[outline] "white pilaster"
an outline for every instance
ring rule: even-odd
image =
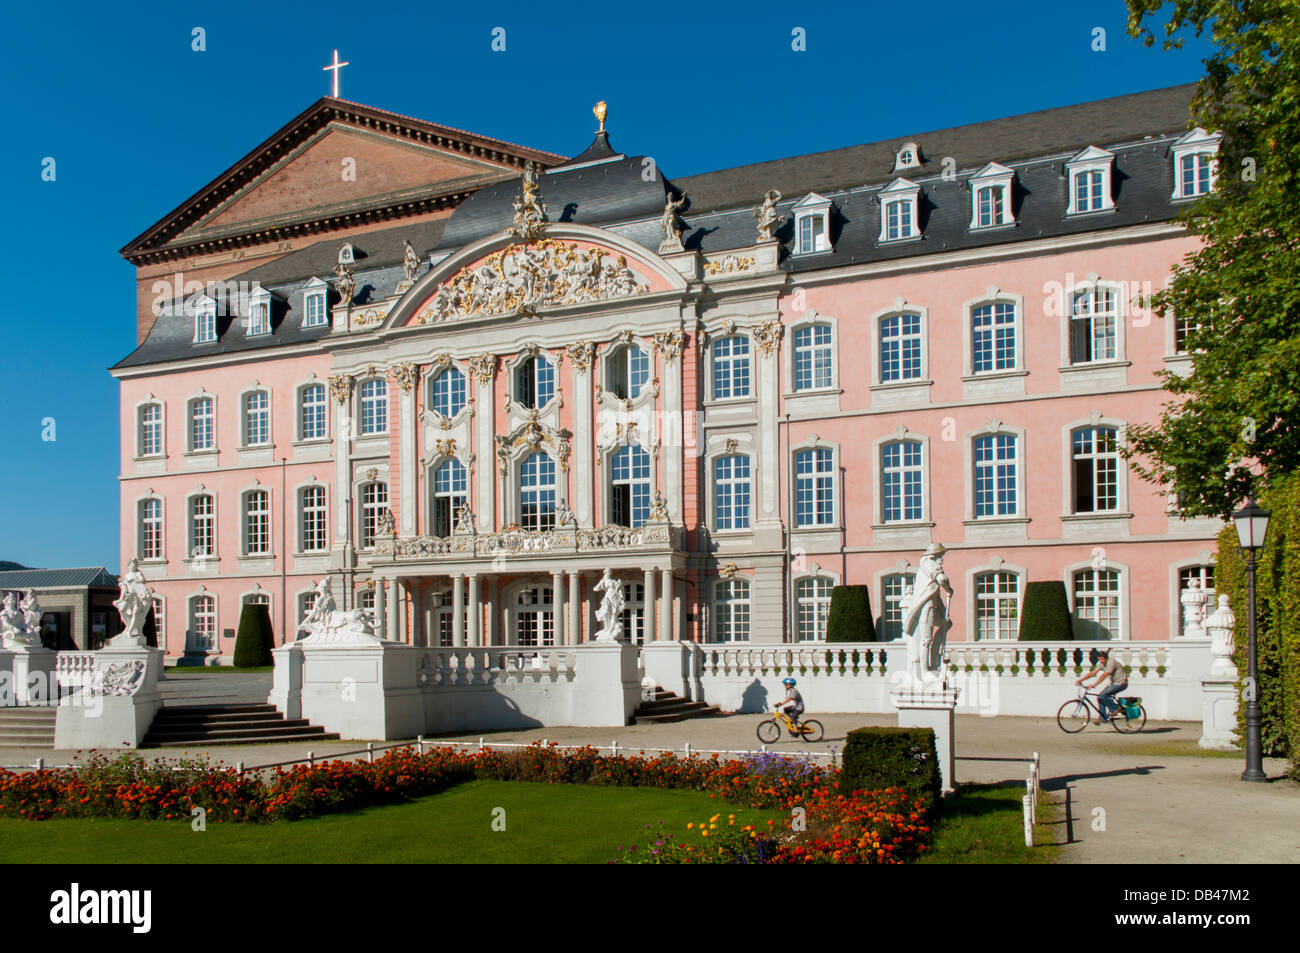
[[[581,526],[589,527],[593,525],[593,491],[594,483],[593,466],[594,454],[592,371],[590,366],[584,369],[573,363],[574,437],[572,459],[575,498],[572,508]]]
[[[552,572],[553,640],[557,646],[566,644],[567,621],[565,611],[566,602],[564,588],[564,580],[562,571],[557,570]]]
[[[475,489],[473,506],[478,532],[483,533],[492,532],[495,526],[496,458],[493,440],[495,423],[494,376],[485,383],[475,377],[475,444],[474,479]]]
[[[374,624],[374,630],[382,638],[387,629],[387,615],[386,580],[376,576],[375,581]]]
[[[659,640],[670,640],[674,639],[673,626],[673,582],[671,569],[663,569],[661,579],[661,597],[662,601],[659,616]]]
[[[410,640],[406,610],[406,583],[400,579],[395,582],[394,605],[397,615],[398,631],[397,640],[409,644]]]
[[[656,610],[656,570],[652,568],[644,570],[644,642],[648,644],[658,639],[656,624],[657,615]]]
[[[334,541],[345,543],[351,541],[353,532],[349,514],[349,507],[352,497],[350,470],[351,435],[352,431],[351,410],[351,399],[341,402],[334,400],[333,405],[335,420],[335,487],[333,495],[335,506],[332,534]]]
[[[570,570],[568,574],[569,595],[568,602],[570,608],[568,620],[568,635],[566,641],[567,645],[577,645],[580,637],[581,603],[579,573]]]
[[[756,434],[759,445],[759,460],[756,472],[759,485],[757,521],[774,521],[779,519],[778,497],[777,488],[779,475],[777,405],[779,392],[778,375],[778,350],[774,348],[769,355],[762,348],[758,348],[758,404],[758,425]]]
[[[399,610],[398,585],[397,581],[384,579],[378,583],[386,589],[391,583],[392,589],[392,600],[386,599],[386,612],[387,638],[391,641],[399,641],[399,626],[398,622]]]
[[[660,451],[664,461],[663,468],[665,487],[661,490],[666,498],[669,518],[673,523],[681,524],[683,517],[683,465],[686,424],[682,418],[682,355],[670,358],[665,354],[662,375],[662,409],[663,419],[659,430],[664,445]],[[671,425],[665,429],[663,421],[672,421]],[[672,438],[667,441],[663,441],[665,432]]]
[[[481,643],[481,615],[480,580],[477,574],[469,575],[468,616],[468,645],[472,647],[479,647]]]
[[[465,604],[465,585],[464,578],[460,573],[456,573],[453,578],[453,618],[452,622],[453,638],[453,645],[457,647],[463,647],[465,643],[464,610]]]

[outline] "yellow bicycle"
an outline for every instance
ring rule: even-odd
[[[780,740],[783,725],[788,729],[792,737],[807,741],[814,742],[821,741],[825,733],[822,724],[814,719],[805,719],[797,724],[784,712],[777,710],[773,717],[760,722],[757,728],[757,735],[760,741],[766,744],[774,743]]]

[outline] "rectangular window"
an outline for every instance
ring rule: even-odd
[[[798,451],[795,456],[796,486],[796,527],[830,526],[834,524],[834,502],[833,455],[830,449],[819,448]]]
[[[326,324],[326,296],[324,292],[306,294],[304,299],[305,305],[305,315],[304,326],[309,328]]]
[[[244,445],[248,447],[266,445],[270,443],[269,430],[269,395],[263,390],[245,396],[245,412]]]
[[[1122,638],[1119,572],[1111,570],[1084,570],[1074,574],[1074,638],[1081,640],[1110,640]]]
[[[249,335],[259,335],[269,333],[270,329],[269,316],[269,305],[264,302],[250,304],[249,329]]]
[[[191,502],[191,557],[201,557],[215,555],[214,523],[214,498],[208,495],[202,495],[193,498]]]
[[[162,501],[158,499],[144,500],[140,505],[141,532],[140,558],[147,560],[161,559],[163,554],[162,545]]]
[[[913,216],[912,203],[910,199],[890,201],[886,203],[886,240],[894,240],[912,237],[912,220]]]
[[[974,442],[974,457],[975,517],[1017,516],[1017,482],[1016,437],[1011,435],[990,435],[977,438]]]
[[[750,589],[748,581],[732,579],[718,582],[715,588],[715,641],[722,642],[750,641]]]
[[[919,314],[905,313],[883,318],[880,325],[880,370],[882,383],[918,379],[922,376],[921,355],[922,351],[921,332],[921,318]]]
[[[1202,153],[1193,155],[1186,155],[1182,157],[1180,165],[1181,180],[1180,185],[1180,192],[1182,197],[1192,197],[1207,194],[1211,191],[1211,180],[1213,159],[1211,155]]]
[[[361,434],[367,435],[387,433],[387,391],[386,380],[372,379],[364,382],[361,388]]]
[[[902,637],[902,607],[906,589],[914,584],[915,573],[887,574],[882,581],[882,610],[880,622],[880,638],[885,641]]]
[[[326,414],[327,410],[325,386],[320,383],[303,388],[300,394],[300,431],[302,440],[322,439],[326,437],[327,418]]]
[[[200,398],[193,401],[190,406],[190,451],[204,451],[213,449],[215,437],[215,423],[214,402],[212,398]]]
[[[827,622],[833,585],[831,579],[824,577],[807,577],[799,580],[796,585],[796,637],[798,641],[824,641],[826,637]]]
[[[923,519],[923,486],[922,449],[920,441],[901,441],[884,445],[882,452],[883,523],[914,521]]]
[[[1018,636],[1019,576],[1013,573],[1000,571],[980,574],[975,577],[976,599],[976,640],[1015,640]]]
[[[748,337],[736,336],[717,341],[713,348],[713,398],[718,399],[741,398],[750,396],[750,366]]]
[[[266,555],[271,553],[269,493],[263,491],[253,491],[245,496],[245,555]]]
[[[1084,428],[1073,432],[1072,445],[1075,514],[1118,510],[1118,490],[1119,456],[1117,432],[1114,428]]]
[[[388,504],[387,487],[385,483],[369,483],[362,488],[362,499],[360,535],[360,547],[366,549],[373,548],[378,535],[381,518]]]
[[[326,529],[326,494],[323,486],[305,487],[301,492],[301,525],[302,529],[300,545],[303,552],[321,551],[329,548]]]
[[[715,463],[715,477],[714,490],[715,530],[749,529],[750,525],[750,457],[743,455],[720,457]]]
[[[971,312],[972,332],[972,369],[975,374],[1012,370],[1016,369],[1016,319],[1015,304],[1008,302],[997,302],[974,307]]]
[[[162,408],[160,404],[148,404],[140,410],[140,456],[160,455],[163,449]]]
[[[1072,299],[1070,326],[1070,354],[1071,364],[1080,364],[1117,359],[1118,309],[1118,300],[1114,290],[1107,288],[1093,288],[1076,293]]]
[[[192,624],[193,642],[191,648],[204,651],[211,650],[216,647],[216,602],[213,596],[197,596],[191,602],[193,620]]]
[[[977,195],[977,219],[979,227],[987,227],[1003,224],[1004,218],[1004,188],[999,186],[981,188]]]
[[[1085,212],[1101,210],[1103,206],[1103,172],[1098,170],[1076,172],[1074,176],[1075,202],[1075,212]]]
[[[196,313],[195,322],[195,343],[208,343],[216,340],[216,319],[215,310],[207,308]]]
[[[801,327],[795,331],[793,362],[795,392],[830,387],[833,381],[832,348],[832,328],[825,323]]]

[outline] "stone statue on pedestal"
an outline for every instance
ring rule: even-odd
[[[108,642],[109,647],[137,647],[147,644],[142,631],[149,612],[153,606],[154,592],[146,583],[144,575],[139,569],[138,560],[133,558],[128,562],[127,571],[119,582],[120,596],[113,604],[118,611],[123,624],[123,631]]]
[[[31,623],[28,600],[35,600],[30,590],[21,608],[17,603],[17,599],[14,593],[6,593],[0,604],[0,647],[8,648],[21,647],[33,647],[40,646],[39,609],[36,614],[35,625]]]
[[[1185,638],[1203,638],[1205,634],[1203,624],[1206,612],[1206,606],[1210,596],[1201,586],[1201,579],[1193,578],[1189,583],[1188,589],[1183,590],[1180,599],[1183,613],[1184,629],[1183,634]]]
[[[944,647],[949,623],[943,592],[951,599],[952,587],[943,569],[942,559],[945,548],[937,543],[929,546],[922,556],[910,595],[906,596],[902,609],[902,627],[909,649],[909,679],[914,689],[943,688]]]
[[[754,215],[758,220],[758,243],[775,241],[774,231],[784,223],[786,217],[777,215],[776,206],[782,196],[779,191],[773,189],[767,191],[762,205],[754,211]]]
[[[681,193],[675,201],[669,195],[661,219],[661,227],[665,236],[659,247],[659,254],[684,251],[681,239],[683,224],[678,215],[679,210],[683,208],[686,203],[686,193]]]
[[[594,641],[606,643],[623,641],[623,631],[622,616],[625,605],[622,583],[613,578],[607,566],[602,578],[594,587],[594,591],[605,593],[596,614],[603,627],[596,634]]]
[[[316,597],[312,608],[299,628],[308,632],[308,636],[297,641],[304,643],[367,643],[379,641],[374,631],[374,626],[366,610],[361,608],[343,611],[337,609],[332,593],[330,580],[326,578],[319,581],[315,587]]]

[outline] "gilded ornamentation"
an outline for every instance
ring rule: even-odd
[[[329,387],[331,394],[337,403],[344,404],[349,400],[353,384],[353,379],[347,375],[334,375],[329,378]]]
[[[454,438],[448,438],[444,439],[440,438],[435,440],[435,447],[439,456],[451,456],[455,454],[456,448],[456,443]]]
[[[574,304],[645,293],[650,289],[627,265],[626,257],[620,254],[615,261],[607,260],[607,252],[602,248],[578,249],[576,244],[544,239],[534,244],[509,246],[488,256],[480,262],[463,268],[439,286],[428,306],[420,315],[421,324],[466,317],[516,313],[533,314],[541,307]]]
[[[351,318],[351,324],[353,328],[362,329],[380,325],[382,324],[386,316],[382,310],[374,309],[368,309]]]
[[[433,367],[441,369],[451,365],[453,359],[447,352],[441,352],[432,356],[431,363]]]
[[[720,259],[709,261],[704,264],[703,269],[706,274],[712,275],[733,273],[746,271],[754,265],[755,259],[751,256],[745,256],[727,255]]]
[[[471,375],[478,383],[485,384],[490,383],[495,375],[497,366],[497,356],[490,354],[483,354],[478,356],[470,358],[467,363]]]
[[[341,304],[345,307],[350,306],[356,285],[355,279],[350,268],[347,263],[340,261],[336,268],[336,288],[340,294]]]
[[[653,349],[662,355],[666,363],[671,363],[679,357],[683,349],[685,338],[684,333],[680,330],[655,333],[653,339]]]
[[[594,356],[594,344],[589,341],[581,341],[567,346],[566,350],[575,367],[580,371],[586,372],[591,367]]]
[[[778,351],[784,328],[779,319],[772,319],[756,327],[751,331],[762,354],[769,357]]]
[[[378,470],[374,467],[369,467],[365,474],[367,482],[374,482],[378,475]]]
[[[572,433],[565,428],[553,428],[542,422],[536,410],[530,410],[526,420],[510,433],[494,436],[501,475],[506,475],[514,451],[521,447],[536,452],[547,446],[554,450],[562,471],[568,470]]]
[[[725,453],[729,455],[735,454],[738,448],[738,441],[734,438],[727,438],[725,442]]]
[[[408,362],[395,364],[391,370],[395,380],[403,392],[410,392],[413,388],[418,376],[418,368],[416,364]]]
[[[734,563],[727,563],[719,568],[719,575],[731,580],[737,572],[739,567]]]
[[[656,490],[651,502],[648,513],[648,521],[661,522],[667,521],[668,517],[667,508],[667,502],[662,493]]]

